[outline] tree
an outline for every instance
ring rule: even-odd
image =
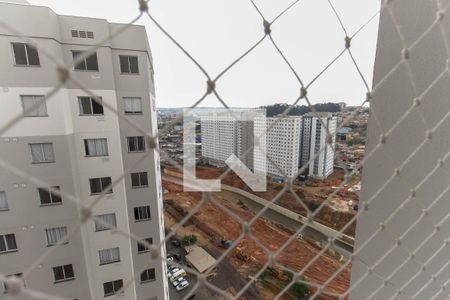
[[[302,283],[298,282],[296,282],[292,285],[291,289],[294,296],[297,300],[304,300],[309,299],[310,293],[310,291],[307,284],[303,282]],[[301,279],[304,281],[306,280],[302,277]]]
[[[183,237],[181,241],[182,245],[187,246],[194,245],[197,241],[197,236],[195,235],[187,235]]]

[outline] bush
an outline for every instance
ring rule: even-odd
[[[310,293],[310,291],[307,284],[305,283],[296,282],[292,285],[291,290],[294,296],[297,300],[304,300],[309,299]],[[304,282],[305,280],[305,278],[301,278]]]
[[[195,235],[187,235],[183,237],[181,241],[182,245],[185,246],[194,245],[197,241],[197,236]]]

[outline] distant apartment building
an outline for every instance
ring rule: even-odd
[[[297,116],[288,116],[280,119],[276,117],[267,118],[266,150],[268,158],[267,161],[267,174],[272,176],[281,177],[287,176],[289,178],[296,177],[298,170],[298,165],[300,149],[300,143],[301,117]]]
[[[0,26],[0,129],[17,115],[23,115],[22,119],[0,135],[0,158],[30,176],[39,180],[40,184],[33,183],[27,176],[14,174],[0,167],[0,274],[21,276],[24,271],[33,266],[23,279],[27,288],[69,299],[85,300],[106,299],[119,293],[122,299],[168,299],[168,287],[164,263],[159,259],[151,260],[148,247],[134,240],[110,230],[99,222],[90,219],[77,228],[81,218],[80,205],[61,195],[57,191],[74,196],[89,206],[102,192],[107,195],[92,208],[92,216],[124,232],[145,239],[148,243],[159,244],[164,236],[161,184],[158,153],[147,145],[144,135],[110,110],[106,105],[116,110],[142,129],[147,134],[157,134],[151,54],[144,27],[133,25],[116,37],[112,34],[127,25],[111,23],[101,19],[57,15],[50,8],[18,4],[0,3],[0,18],[14,29],[32,39],[30,43]],[[46,103],[45,95],[59,84],[57,65],[44,53],[42,48],[68,66],[107,36],[113,36],[109,41],[95,49],[95,52],[71,67],[71,76],[99,97],[94,98],[69,80]],[[8,286],[0,283],[0,298],[8,294]],[[51,254],[34,266],[35,262],[51,248]],[[73,231],[66,243],[56,246]],[[123,287],[133,278],[137,279],[122,291]],[[19,294],[14,299],[32,299]],[[110,185],[118,180],[112,189]]]
[[[248,111],[243,111],[227,112],[223,111],[215,112],[207,112],[200,116],[201,136],[202,143],[201,148],[202,157],[207,159],[209,163],[220,167],[225,166],[225,161],[233,154],[237,156],[251,171],[265,171],[265,160],[262,156],[262,151],[265,151],[265,136],[264,134],[266,126],[264,113],[256,110],[254,116],[251,120],[246,118]],[[255,135],[261,139],[260,143],[262,148],[254,147]]]
[[[328,177],[333,172],[334,164],[334,150],[336,139],[337,118],[328,113],[319,113],[319,115],[311,113],[303,116],[300,137],[300,147],[299,168],[306,166],[305,170],[309,176],[315,177],[321,179]],[[328,130],[331,136],[331,145],[327,142]]]

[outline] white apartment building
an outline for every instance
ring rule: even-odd
[[[322,179],[328,177],[333,172],[334,162],[334,150],[336,139],[337,118],[328,113],[319,113],[319,115],[313,114],[308,114],[302,117],[300,154],[299,163],[299,168],[308,164],[307,171],[310,176]],[[327,127],[331,135],[332,141],[331,146],[327,141]]]
[[[208,159],[210,163],[219,166],[224,166],[227,159],[234,153],[251,171],[265,172],[266,168],[265,159],[262,154],[265,150],[265,133],[266,123],[265,112],[257,110],[237,110],[233,111],[206,112],[200,113],[200,117],[202,144],[201,150],[203,157]],[[255,147],[255,134],[259,141],[260,147]]]
[[[23,279],[27,288],[69,299],[87,300],[106,299],[120,293],[122,299],[168,299],[168,288],[164,263],[160,259],[152,260],[147,247],[92,220],[88,220],[77,229],[80,219],[80,205],[54,192],[59,191],[75,196],[88,206],[104,191],[108,194],[92,208],[92,215],[127,233],[140,237],[153,244],[159,244],[164,236],[161,184],[158,153],[148,146],[143,135],[105,106],[109,105],[149,134],[157,133],[151,53],[144,26],[132,26],[96,49],[94,53],[73,67],[70,74],[100,98],[94,98],[69,81],[46,102],[45,95],[59,83],[56,65],[42,50],[43,49],[69,66],[75,58],[124,26],[101,19],[57,15],[50,8],[21,4],[12,4],[0,1],[0,18],[10,26],[33,40],[32,45],[0,26],[0,129],[14,117],[23,114],[22,119],[0,135],[0,160],[5,161],[44,184],[35,184],[26,176],[19,176],[0,166],[0,273],[4,275],[20,275],[50,249],[52,253],[30,270]],[[0,299],[8,290],[8,285],[0,283]],[[54,246],[74,230],[68,241],[60,246]],[[121,293],[121,288],[132,278],[137,279]],[[126,177],[111,189],[110,184],[120,179],[122,174]],[[31,299],[22,294],[13,299]]]
[[[288,178],[296,177],[298,170],[300,139],[301,121],[301,117],[297,116],[288,116],[281,119],[275,117],[267,118],[266,150],[268,158],[267,161],[267,174],[272,176],[281,177],[287,176]]]

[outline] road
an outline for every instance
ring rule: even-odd
[[[293,231],[297,231],[304,224],[297,218],[288,217],[280,213],[269,207],[262,215],[266,218],[276,223],[278,223]],[[251,199],[240,194],[222,189],[222,191],[216,193],[220,195],[221,194],[228,199],[238,202],[240,201],[246,205],[250,210],[256,214],[264,208],[263,203],[268,201],[253,195],[252,198],[261,199],[258,202]],[[334,232],[336,231],[330,228],[326,231],[320,231],[311,227],[306,227],[303,231],[303,235],[321,243],[326,243],[329,237],[332,237],[331,233],[328,235],[323,232]],[[351,255],[353,248],[351,245],[335,239],[335,244],[330,247],[348,259]],[[171,176],[163,175],[163,179],[173,183],[182,185],[182,180]],[[326,228],[326,227],[320,224],[321,227]]]

